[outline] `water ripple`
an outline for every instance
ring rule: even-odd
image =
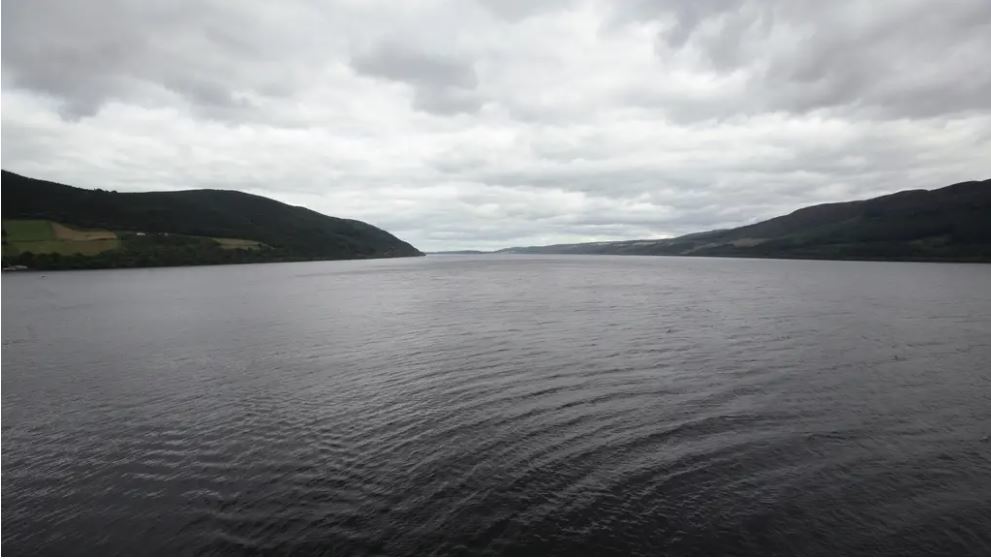
[[[509,256],[49,274],[43,288],[32,274],[3,275],[3,545],[8,554],[908,554],[991,554],[991,373],[991,267],[897,263],[845,263],[707,259]]]

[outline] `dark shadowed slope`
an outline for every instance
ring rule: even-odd
[[[416,248],[385,231],[360,221],[330,217],[305,208],[292,206],[263,197],[235,191],[215,190],[195,190],[171,192],[122,193],[99,190],[88,190],[21,176],[4,170],[2,174],[3,219],[44,219],[82,228],[100,228],[122,233],[143,231],[145,244],[148,235],[156,234],[245,239],[262,243],[265,250],[244,253],[244,258],[252,261],[267,260],[337,259],[413,256],[423,255]],[[204,262],[168,262],[173,263],[210,263],[211,257]]]
[[[664,240],[641,240],[510,248],[499,252],[525,253],[733,256],[799,258],[991,261],[991,180],[960,183],[934,190],[910,190],[868,200],[826,204],[804,208],[783,216],[740,228],[699,233]]]

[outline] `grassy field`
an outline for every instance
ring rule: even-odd
[[[245,239],[229,238],[223,238],[215,237],[212,239],[220,244],[221,248],[228,249],[239,249],[256,250],[264,247],[263,243],[258,242]]]
[[[120,242],[116,234],[109,230],[91,229],[78,229],[47,220],[3,220],[3,253],[20,253],[74,255],[95,255],[110,250],[120,248]]]
[[[106,251],[120,248],[120,241],[116,240],[77,241],[65,240],[53,240],[51,241],[22,241],[14,243],[5,243],[4,250],[9,246],[18,252],[30,252],[34,254],[53,254],[70,255],[79,254],[87,256],[99,254]]]
[[[5,266],[17,264],[44,269],[59,268],[176,265],[198,263],[230,263],[255,261],[266,254],[272,248],[261,242],[246,239],[124,231],[115,232],[107,229],[87,229],[47,220],[27,219],[23,220],[5,219],[3,223],[3,260]]]
[[[103,229],[91,229],[73,228],[54,222],[50,222],[51,227],[56,239],[71,241],[99,241],[114,240],[118,239],[117,235],[111,231]]]
[[[47,241],[56,239],[50,221],[44,220],[2,220],[3,240],[11,242],[34,241]]]

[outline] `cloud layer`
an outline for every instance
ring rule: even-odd
[[[2,24],[2,157],[4,169],[73,184],[135,191],[210,187],[240,189],[384,227],[425,250],[435,250],[665,236],[747,223],[811,204],[990,177],[991,140],[991,4],[985,0],[797,1],[550,1],[294,2],[13,0],[4,2]]]

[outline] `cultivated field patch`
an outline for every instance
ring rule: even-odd
[[[3,220],[3,246],[4,252],[41,254],[80,255],[95,255],[110,250],[120,248],[120,241],[112,231],[99,229],[78,229],[47,220]]]
[[[116,240],[118,237],[114,232],[103,229],[86,229],[70,227],[65,225],[54,222],[50,222],[51,227],[56,239],[76,241],[95,241]]]
[[[239,249],[256,250],[261,248],[264,246],[261,242],[244,239],[232,238],[219,238],[215,237],[212,239],[220,244],[221,248],[228,249]]]
[[[51,226],[51,222],[46,220],[2,220],[3,240],[12,242],[29,241],[41,241],[54,239],[54,233]]]

